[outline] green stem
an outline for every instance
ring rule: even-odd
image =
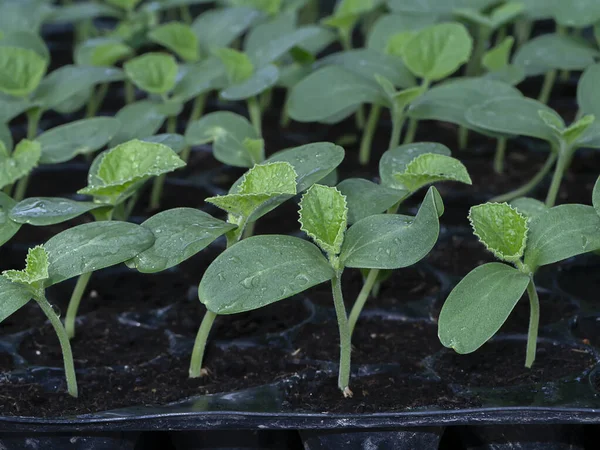
[[[36,107],[27,111],[27,139],[32,140],[37,136],[39,122],[41,118],[43,111],[41,108]],[[18,180],[16,185],[14,194],[13,198],[18,202],[24,199],[27,189],[29,183],[30,173]]]
[[[338,386],[345,397],[351,397],[352,393],[349,387],[349,383],[351,363],[351,337],[346,310],[345,308],[341,286],[341,271],[332,278],[332,291],[339,331],[340,343],[340,361],[338,381]]]
[[[95,117],[102,103],[106,96],[109,87],[108,83],[102,83],[97,90],[94,89],[86,107],[86,112],[85,117],[90,118]]]
[[[285,100],[280,119],[280,127],[283,128],[287,128],[289,125],[291,121],[288,108],[289,96],[289,90],[287,90],[285,94]]]
[[[188,5],[184,5],[180,7],[180,14],[181,18],[187,25],[191,25],[193,21],[193,18],[190,12]]]
[[[507,26],[505,25],[503,26],[500,27],[500,28],[497,32],[495,40],[495,44],[496,46],[500,44],[506,38],[507,34]]]
[[[194,344],[189,371],[189,378],[199,378],[202,374],[202,366],[207,340],[211,329],[217,314],[207,309],[197,334]]]
[[[531,368],[535,360],[537,344],[538,330],[539,326],[540,308],[538,294],[532,277],[527,287],[527,291],[530,302],[530,317],[527,342],[526,358],[525,367]]]
[[[199,95],[194,99],[191,112],[188,121],[188,129],[191,124],[200,119],[204,111],[207,95],[204,93]],[[191,152],[191,146],[186,145],[182,151],[180,156],[183,161],[187,163],[189,159]]]
[[[160,203],[165,182],[166,178],[166,174],[162,174],[154,179],[149,208],[152,210],[156,210],[160,208]],[[167,133],[172,134],[176,133],[177,129],[177,116],[169,116],[167,120]]]
[[[469,129],[463,126],[459,126],[458,133],[458,142],[459,150],[466,150],[467,146],[468,146],[469,136]]]
[[[490,36],[490,30],[486,25],[481,25],[478,27],[476,41],[474,50],[468,63],[466,69],[466,76],[476,76],[480,74],[481,70],[481,62],[484,54],[487,48],[488,41]]]
[[[88,272],[79,276],[74,291],[73,291],[69,302],[65,319],[65,327],[68,338],[71,339],[75,336],[75,322],[77,315],[79,306],[90,279],[93,272]]]
[[[563,144],[559,150],[558,159],[553,175],[550,187],[548,191],[545,203],[547,207],[552,207],[555,205],[558,194],[563,177],[566,170],[569,164],[570,160],[567,150]]]
[[[494,161],[494,171],[499,174],[501,174],[504,172],[505,152],[506,154],[507,138],[498,138],[497,141],[495,156]]]
[[[553,69],[546,73],[542,87],[538,99],[541,103],[547,104],[548,102],[553,88],[557,77],[557,70]]]
[[[255,130],[259,136],[262,136],[262,125],[261,110],[260,105],[256,97],[252,97],[247,99],[247,103],[250,119],[251,122]]]
[[[371,148],[374,136],[378,123],[381,111],[381,106],[373,104],[371,108],[366,125],[365,129],[364,129],[360,147],[359,157],[359,161],[361,165],[367,165],[370,160]]]
[[[135,100],[135,88],[133,84],[129,79],[125,80],[125,101],[127,105],[132,104]]]
[[[517,43],[517,49],[526,43],[529,39],[531,35],[533,22],[527,19],[521,19],[516,22],[515,31]]]
[[[557,152],[553,151],[549,156],[544,165],[534,177],[524,185],[517,189],[495,197],[489,200],[491,202],[508,202],[516,198],[524,196],[536,187],[551,170],[557,158]]]
[[[388,145],[388,149],[392,149],[397,147],[400,145],[400,141],[402,129],[405,121],[405,116],[403,111],[399,114],[394,112],[392,115],[392,131],[390,136],[390,140]]]
[[[416,133],[419,121],[417,119],[411,118],[410,118],[406,136],[403,142],[404,145],[409,144],[414,142],[414,140]]]
[[[371,292],[373,288],[376,283],[380,269],[371,269],[356,300],[355,301],[350,314],[348,322],[349,329],[350,335],[352,335],[358,319]]]
[[[77,397],[78,395],[78,390],[72,352],[68,335],[59,318],[46,298],[44,292],[40,291],[36,296],[35,299],[49,320],[57,335],[60,344],[63,357],[66,381],[67,381],[67,389],[70,396]]]

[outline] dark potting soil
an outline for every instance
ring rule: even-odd
[[[595,311],[600,311],[600,277],[598,276],[600,269],[600,256],[593,255],[588,258],[582,259],[588,264],[577,264],[563,269],[558,272],[557,283],[561,290],[574,297],[585,302],[586,306]]]
[[[453,234],[450,238],[443,239],[438,242],[426,258],[427,262],[436,268],[448,274],[459,277],[464,276],[477,267],[486,263],[496,261],[492,253],[485,249],[484,245],[472,234]]]
[[[433,365],[433,369],[445,382],[470,387],[501,387],[521,385],[529,385],[554,381],[564,378],[580,376],[584,370],[591,368],[598,363],[596,359],[590,351],[580,348],[560,344],[542,343],[538,342],[535,362],[531,369],[524,368],[526,344],[525,340],[499,340],[487,343],[475,352],[467,355],[461,355],[449,350],[444,350],[436,359]]]
[[[596,346],[600,346],[600,316],[584,316],[582,317],[577,317],[572,326],[572,332],[575,337],[581,340],[582,343],[589,344]]]
[[[12,356],[8,353],[7,353],[0,351],[0,374],[3,372],[12,370],[14,367],[14,362]]]

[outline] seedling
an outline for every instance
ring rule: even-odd
[[[45,288],[92,270],[97,270],[124,262],[150,247],[155,240],[151,232],[138,225],[122,222],[98,222],[76,226],[55,236],[43,245],[30,249],[27,256],[25,270],[5,270],[0,278],[0,322],[24,306],[32,299],[36,301],[50,322],[58,337],[63,355],[68,394],[74,397],[78,397],[78,391],[72,353],[68,335],[52,305],[48,301],[45,295]]]
[[[600,218],[593,207],[575,204],[557,206],[542,212],[529,219],[506,203],[487,203],[471,208],[469,216],[475,235],[500,262],[484,264],[471,271],[452,291],[444,304],[439,317],[439,337],[443,345],[454,349],[459,353],[470,353],[476,350],[492,337],[501,327],[526,290],[531,304],[525,365],[528,369],[533,365],[536,354],[540,305],[533,277],[539,267],[561,261],[576,255],[600,249]]]

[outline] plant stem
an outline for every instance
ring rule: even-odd
[[[339,331],[340,343],[340,361],[338,381],[338,386],[345,397],[351,397],[352,393],[349,387],[349,383],[351,363],[351,338],[347,315],[344,303],[341,286],[341,271],[336,274],[332,280],[332,291]]]
[[[156,210],[160,208],[160,203],[165,182],[166,178],[166,174],[162,174],[154,179],[149,208],[152,210]],[[167,120],[167,133],[172,134],[176,133],[177,129],[177,116],[169,116]]]
[[[371,149],[374,135],[377,127],[381,111],[381,106],[373,104],[371,108],[365,128],[363,132],[360,148],[359,157],[359,161],[361,165],[367,165],[370,160]]]
[[[459,126],[458,133],[458,144],[459,150],[466,150],[467,146],[468,146],[469,136],[469,129],[463,126]]]
[[[198,120],[199,120],[202,115],[203,114],[206,102],[207,95],[208,94],[204,93],[199,95],[194,99],[190,115],[188,119],[188,123],[187,128],[193,123]],[[191,146],[186,145],[182,151],[180,156],[183,161],[187,163],[189,159],[191,152]]]
[[[125,101],[127,105],[132,104],[135,100],[135,88],[133,84],[129,79],[125,80]]]
[[[517,189],[495,197],[489,200],[491,202],[507,202],[519,197],[525,196],[527,194],[537,186],[550,171],[554,164],[557,158],[557,154],[554,150],[548,158],[538,173],[529,181],[524,185]]]
[[[494,161],[494,171],[499,174],[501,174],[504,172],[505,152],[506,154],[507,138],[498,138],[497,143]]]
[[[78,396],[78,390],[72,352],[68,336],[66,331],[59,318],[46,298],[44,292],[40,291],[35,297],[36,302],[37,302],[50,322],[56,333],[60,344],[63,357],[67,387],[69,395],[76,397]]]
[[[217,314],[207,309],[197,334],[194,344],[189,371],[189,378],[197,378],[201,376],[202,372],[202,366],[204,354],[208,337],[209,334]]]
[[[414,142],[414,140],[416,133],[419,121],[417,119],[411,118],[410,118],[406,136],[403,142],[404,145],[409,144]]]
[[[255,130],[259,136],[262,136],[262,122],[260,105],[256,97],[252,97],[247,99],[247,103],[250,119],[251,122]]]
[[[405,116],[403,110],[399,114],[395,112],[392,113],[392,130],[388,147],[388,149],[392,149],[397,147],[400,145],[400,141],[402,129],[405,121]]]
[[[557,74],[557,70],[553,69],[546,73],[542,87],[538,99],[541,103],[547,104],[549,99],[556,80]]]
[[[68,338],[71,339],[75,336],[75,322],[81,300],[86,289],[93,272],[88,272],[79,276],[74,291],[73,291],[69,302],[65,319],[65,327]]]
[[[193,21],[193,19],[189,9],[188,5],[184,5],[180,7],[180,16],[184,23],[188,25],[190,25]]]
[[[483,25],[479,25],[476,38],[475,47],[470,59],[465,70],[467,76],[476,76],[480,74],[481,70],[481,61],[485,52],[487,48],[488,41],[490,36],[490,30],[487,26]]]
[[[32,140],[37,136],[39,122],[43,113],[42,109],[38,107],[35,107],[27,111],[27,139]],[[17,181],[13,198],[18,202],[24,199],[27,189],[29,182],[30,174],[28,174]]]
[[[527,19],[519,19],[515,25],[515,31],[517,43],[517,49],[526,43],[529,39],[531,34],[533,22]]]
[[[526,358],[525,367],[531,368],[534,362],[536,354],[538,332],[540,312],[539,300],[536,288],[532,276],[527,287],[527,291],[530,302],[530,317],[527,342]]]
[[[90,118],[95,117],[102,103],[105,98],[108,91],[108,83],[102,83],[97,90],[93,90],[90,98],[87,104],[85,117]]]
[[[505,25],[501,27],[500,28],[497,32],[495,40],[495,45],[499,45],[505,39],[507,35],[507,26]]]
[[[348,322],[349,322],[349,329],[350,335],[352,335],[358,319],[371,292],[377,280],[379,272],[379,269],[371,269],[356,300],[355,301],[350,314]]]
[[[566,149],[564,144],[562,144],[558,155],[558,160],[556,164],[551,183],[545,202],[546,206],[551,207],[555,205],[558,194],[564,173],[567,168],[569,164],[570,160],[567,149]]]

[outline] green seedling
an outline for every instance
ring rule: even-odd
[[[416,229],[409,224],[416,223],[436,223],[443,208],[441,200],[435,188],[431,187],[416,218],[391,214],[370,216],[359,221],[347,229],[348,210],[345,197],[335,188],[316,184],[305,193],[301,201],[300,218],[301,229],[315,242],[316,246],[300,238],[277,235],[251,237],[232,246],[215,259],[204,274],[199,286],[199,297],[212,315],[237,313],[257,309],[280,300],[288,298],[318,284],[331,280],[333,297],[340,337],[340,361],[338,386],[345,397],[353,396],[349,386],[350,368],[351,335],[341,290],[341,278],[345,268],[378,269],[393,269],[410,265],[424,256],[428,251],[420,240],[411,238]]]
[[[539,267],[561,261],[574,256],[600,249],[600,218],[593,207],[575,204],[562,205],[548,209],[529,218],[505,203],[487,203],[471,208],[469,216],[475,235],[500,261],[479,266],[462,279],[449,295],[441,311],[439,319],[439,337],[443,345],[463,354],[475,351],[497,333],[523,294],[527,291],[530,305],[530,317],[527,340],[525,365],[528,369],[533,365],[536,354],[540,308],[534,277]]]
[[[491,79],[505,82],[513,86],[517,85],[525,79],[525,72],[523,68],[510,63],[511,52],[514,44],[514,38],[509,36],[483,54],[481,65],[487,70],[485,77]]]
[[[323,23],[328,26],[334,28],[337,32],[341,44],[345,51],[352,49],[352,34],[357,24],[363,16],[374,9],[379,5],[380,1],[376,0],[342,0],[336,4],[333,15],[324,19]]]
[[[45,296],[45,289],[55,284],[93,270],[97,270],[115,265],[130,259],[151,246],[155,240],[153,234],[141,226],[124,222],[97,222],[76,226],[56,235],[43,245],[30,249],[27,256],[25,270],[5,270],[0,278],[0,323],[26,304],[32,299],[36,301],[50,322],[58,337],[63,355],[68,394],[74,397],[79,396],[72,353],[68,334],[60,320],[59,316]]]

